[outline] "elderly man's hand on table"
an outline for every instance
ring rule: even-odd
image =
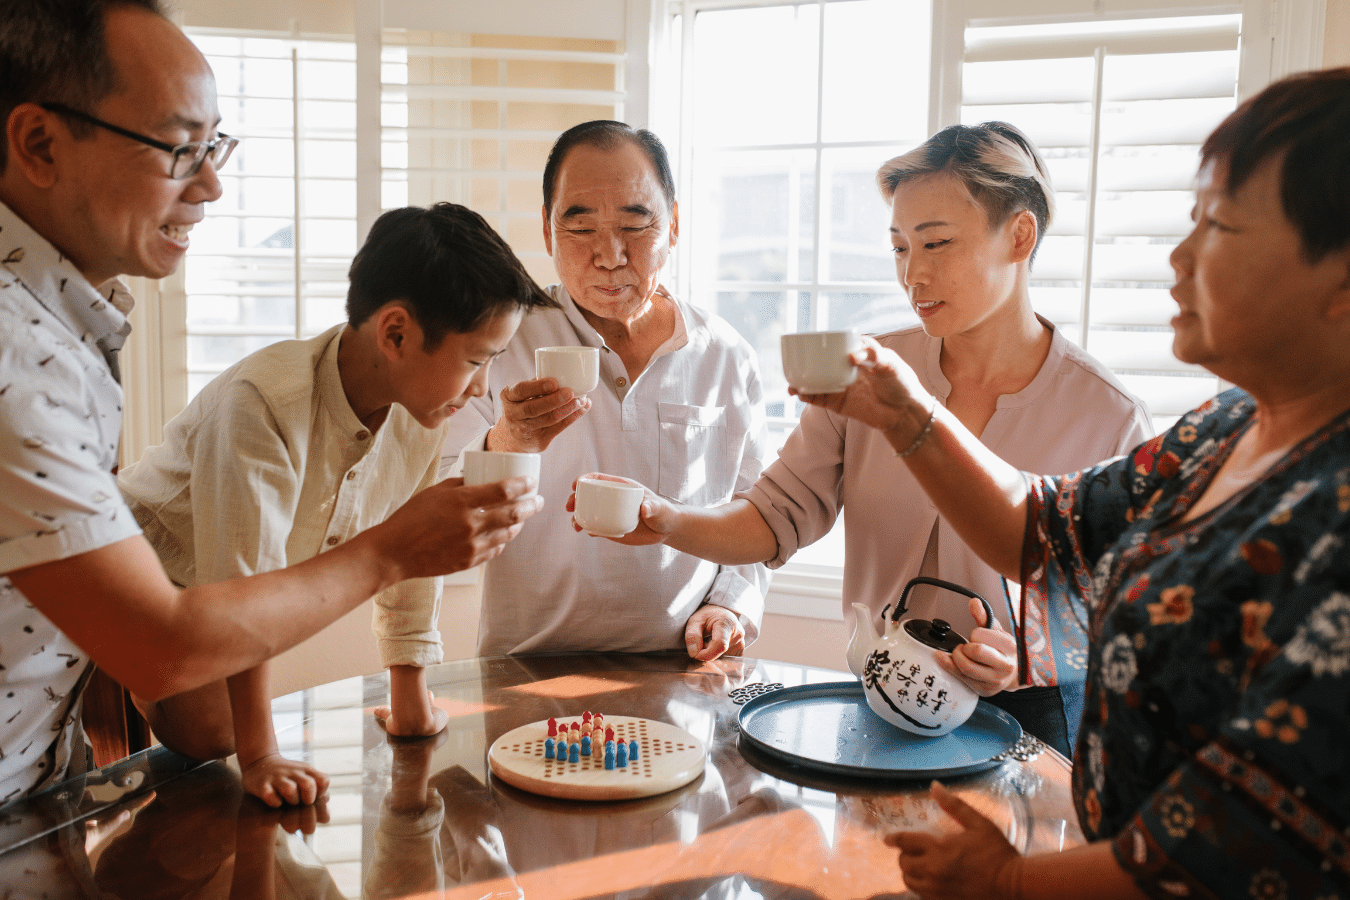
[[[586,396],[576,397],[570,387],[560,387],[555,377],[522,381],[501,390],[502,415],[489,431],[485,443],[485,449],[497,451],[522,452],[543,452],[558,434],[577,421],[591,408],[591,401]]]
[[[686,624],[685,635],[686,647],[689,657],[703,661],[714,660],[724,655],[741,656],[745,651],[745,631],[738,614],[729,608],[706,603],[692,613]]]

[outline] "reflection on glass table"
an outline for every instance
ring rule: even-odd
[[[284,752],[310,761],[333,777],[326,803],[307,809],[271,810],[242,792],[235,767],[224,762],[196,765],[159,748],[53,790],[62,793],[9,806],[0,884],[21,898],[30,879],[16,875],[40,862],[49,896],[243,898],[547,897],[562,900],[607,896],[682,898],[849,898],[904,895],[896,854],[881,841],[892,830],[953,827],[930,799],[926,780],[840,777],[760,752],[739,740],[739,702],[774,685],[791,686],[844,681],[846,673],[753,659],[700,663],[675,653],[524,656],[451,662],[428,670],[428,681],[452,721],[435,739],[391,741],[370,714],[387,696],[385,673],[342,681],[279,698],[273,705]],[[515,788],[494,776],[486,760],[493,740],[530,723],[575,719],[585,711],[664,722],[694,736],[708,750],[703,772],[683,787],[654,796],[612,801],[563,800]],[[1081,843],[1069,796],[1069,763],[1053,751],[1037,749],[974,775],[944,780],[950,788],[999,824],[1022,852],[1055,850]],[[96,802],[88,789],[111,782],[121,786]]]

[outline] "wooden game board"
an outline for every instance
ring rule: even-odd
[[[676,789],[692,781],[702,773],[705,765],[705,749],[700,740],[685,730],[663,722],[648,719],[605,715],[604,723],[615,730],[615,738],[639,743],[639,757],[624,768],[605,769],[603,746],[574,763],[545,757],[545,742],[548,737],[548,721],[535,722],[515,729],[501,736],[488,748],[488,763],[495,776],[520,789],[556,798],[592,800],[619,800],[651,796]]]

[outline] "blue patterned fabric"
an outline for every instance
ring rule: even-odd
[[[1154,897],[1350,898],[1350,551],[1350,414],[1345,414],[1294,448],[1262,480],[1192,522],[1180,523],[1253,418],[1255,403],[1235,389],[1200,407],[1130,456],[1067,477],[1032,477],[1027,526],[1035,531],[1023,561],[1024,585],[1047,596],[1069,589],[1085,599],[1091,644],[1084,712],[1075,755],[1074,790],[1082,829],[1089,839],[1113,839],[1117,860]]]

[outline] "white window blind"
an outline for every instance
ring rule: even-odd
[[[1058,211],[1032,270],[1032,297],[1038,310],[1107,365],[1149,406],[1159,430],[1218,391],[1219,381],[1204,370],[1178,362],[1171,353],[1173,303],[1167,291],[1174,281],[1167,255],[1189,231],[1199,144],[1235,105],[1241,15],[1233,14],[1026,24],[972,24],[965,29],[965,51],[961,71],[961,121],[968,124],[994,119],[1007,120],[1025,131],[1045,154],[1056,190]]]
[[[620,42],[600,39],[520,37],[386,29],[382,39],[382,203],[384,208],[444,201],[462,203],[480,213],[500,232],[541,285],[557,281],[551,261],[544,250],[540,212],[542,175],[549,149],[562,130],[591,119],[623,119],[625,104],[625,55]]]
[[[185,267],[187,391],[191,397],[212,377],[250,352],[281,339],[313,336],[345,318],[346,270],[356,249],[354,47],[350,40],[291,40],[193,31],[190,35],[209,60],[216,77],[224,129],[242,141],[220,176],[224,194],[194,231]]]

